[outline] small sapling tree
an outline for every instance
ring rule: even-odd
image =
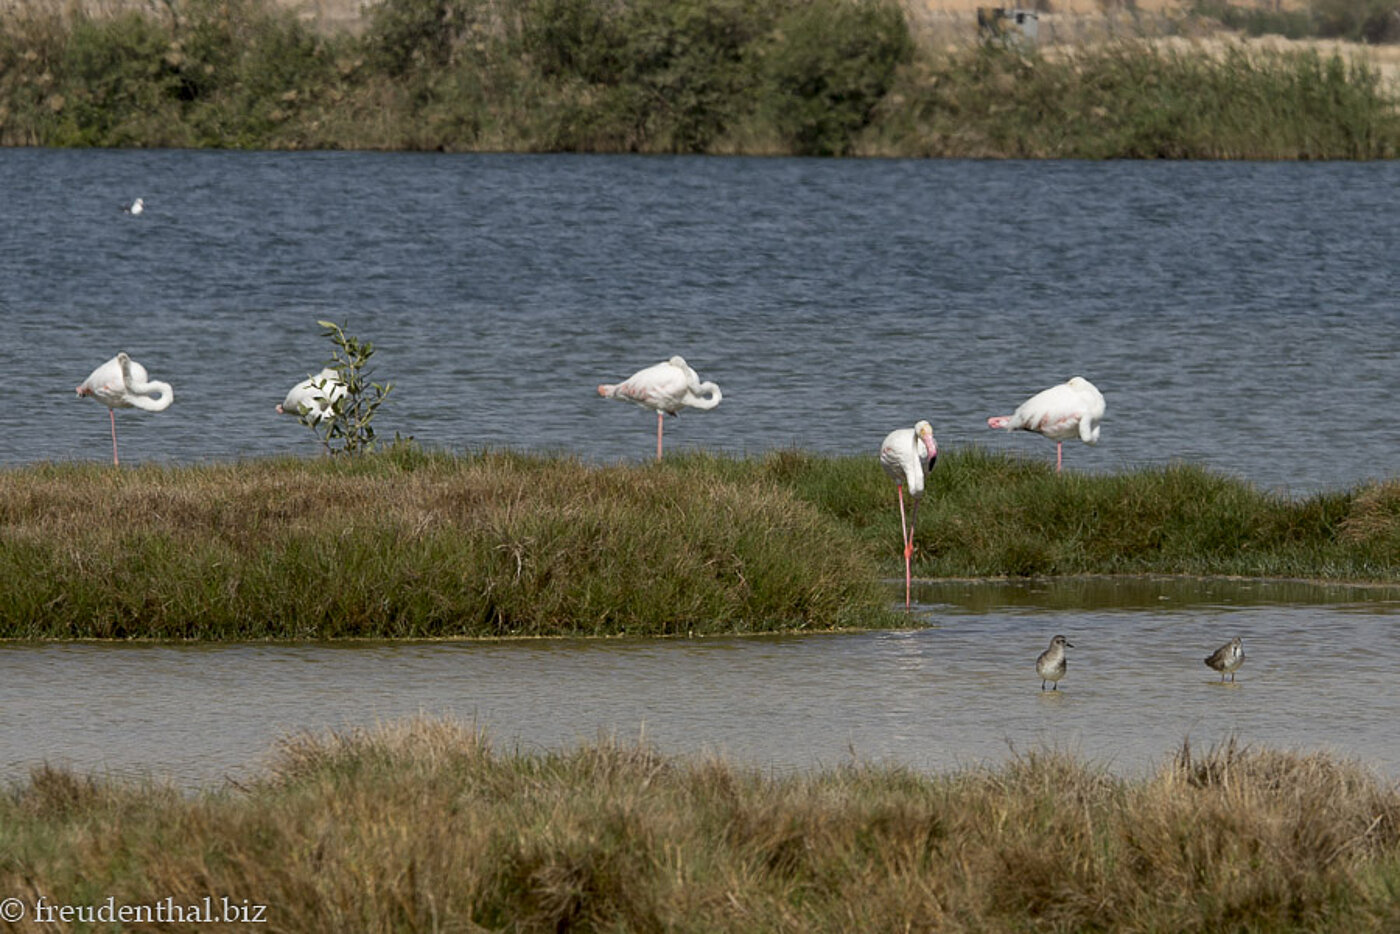
[[[330,339],[336,349],[327,364],[334,372],[344,392],[330,392],[325,385],[319,387],[330,400],[329,410],[317,420],[303,414],[302,420],[316,432],[329,453],[355,454],[372,449],[376,438],[373,419],[394,388],[392,383],[378,383],[369,381],[368,361],[374,352],[373,344],[346,333],[343,326],[322,319],[318,323],[323,329],[322,336]]]

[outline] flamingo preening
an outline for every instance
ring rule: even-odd
[[[672,356],[669,360],[638,371],[622,383],[598,385],[597,392],[602,397],[624,399],[657,412],[657,461],[662,459],[663,415],[668,414],[676,416],[682,408],[713,409],[722,401],[721,389],[712,381],[701,382],[697,373],[681,356]]]
[[[990,428],[1011,430],[1020,429],[1039,433],[1057,443],[1057,473],[1062,469],[1062,442],[1077,436],[1086,443],[1095,444],[1099,438],[1100,428],[1099,424],[1105,412],[1104,398],[1094,385],[1084,378],[1076,376],[1066,382],[1040,392],[1020,405],[1012,415],[987,418],[987,423]]]
[[[897,484],[906,570],[906,611],[910,606],[911,574],[911,560],[917,511],[924,491],[926,474],[932,469],[937,457],[937,449],[930,422],[920,421],[912,428],[896,429],[888,434],[881,445],[880,462],[886,473]],[[907,486],[912,502],[912,513],[907,524],[905,520],[904,491]]]
[[[308,423],[314,425],[333,414],[335,402],[345,395],[346,387],[335,368],[325,367],[320,373],[297,384],[289,391],[283,403],[274,407],[277,413],[297,416]]]
[[[131,360],[126,353],[122,352],[96,369],[76,390],[78,396],[91,396],[108,407],[111,424],[114,466],[119,464],[115,419],[115,408],[137,408],[154,412],[163,411],[173,403],[173,390],[169,383],[149,380],[147,371],[142,365]]]

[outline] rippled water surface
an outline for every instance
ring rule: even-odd
[[[1330,750],[1400,779],[1400,695],[1393,689],[1400,660],[1400,589],[1166,581],[1072,581],[1059,584],[947,584],[922,589],[920,612],[930,627],[900,632],[753,638],[272,646],[10,645],[0,647],[0,707],[5,713],[0,770],[15,778],[42,760],[130,775],[152,772],[191,786],[255,774],[277,737],[301,730],[340,728],[425,713],[475,721],[488,729],[498,749],[562,748],[606,734],[646,738],[667,753],[722,752],[744,763],[781,771],[835,765],[854,758],[903,763],[934,772],[1003,761],[1015,752],[1059,747],[1128,774],[1140,774],[1162,763],[1187,737],[1197,749],[1230,739],[1274,747]],[[1033,659],[1058,632],[1075,644],[1061,691],[1041,693]],[[1244,638],[1247,659],[1234,684],[1223,684],[1201,659],[1236,633]]]
[[[590,461],[644,460],[655,430],[647,412],[596,397],[594,387],[678,352],[725,389],[720,408],[667,421],[668,446],[751,454],[787,446],[872,455],[888,429],[928,417],[944,450],[975,443],[1050,459],[1049,442],[988,431],[984,419],[1075,373],[1094,380],[1109,404],[1099,446],[1067,445],[1068,468],[1099,471],[1188,459],[1292,494],[1342,488],[1396,472],[1400,420],[1394,419],[1400,334],[1400,164],[1085,163],[0,150],[0,360],[12,398],[0,411],[0,464],[108,457],[107,413],[72,387],[122,348],[176,388],[171,410],[119,415],[124,460],[187,463],[316,450],[308,431],[272,407],[328,354],[315,320],[330,317],[376,343],[376,375],[398,387],[376,426],[454,451],[493,446],[573,452]],[[777,770],[828,765],[856,756],[943,770],[1045,746],[1067,748],[1126,771],[1150,767],[1188,738],[1336,749],[1400,776],[1400,631],[1394,590],[1207,583],[1077,581],[1051,587],[948,584],[920,592],[926,628],[906,632],[753,639],[322,646],[0,645],[0,770],[13,777],[42,760],[127,773],[149,769],[191,785],[247,773],[278,735],[430,712],[480,721],[502,745],[532,748],[642,732],[668,752],[716,750]],[[1062,692],[1041,694],[1032,661],[1057,631],[1076,644]],[[1237,684],[1221,686],[1200,659],[1235,633],[1249,652]],[[138,195],[148,206],[139,219],[119,210]]]
[[[108,456],[106,411],[71,391],[95,366],[123,348],[176,389],[176,404],[165,413],[118,416],[126,459],[188,462],[315,449],[308,430],[272,411],[291,385],[320,366],[328,349],[314,321],[332,317],[377,344],[377,375],[399,387],[377,425],[459,451],[487,445],[572,451],[592,460],[643,459],[654,431],[648,412],[595,397],[594,387],[678,352],[725,389],[721,408],[668,421],[670,445],[750,453],[791,445],[832,452],[873,452],[888,429],[928,417],[944,449],[973,443],[1053,457],[1048,441],[988,431],[984,419],[1075,373],[1090,377],[1109,404],[1099,447],[1068,446],[1071,467],[1100,471],[1187,458],[1293,493],[1341,487],[1395,472],[1400,424],[1393,416],[1400,334],[1400,163],[1336,164],[1011,162],[0,150],[6,221],[0,229],[0,362],[18,399],[0,413],[0,464]],[[140,218],[119,209],[139,194],[148,207]]]

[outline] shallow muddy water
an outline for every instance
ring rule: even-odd
[[[472,720],[487,728],[497,749],[565,747],[606,734],[645,738],[667,753],[721,752],[741,762],[780,771],[835,765],[858,757],[941,772],[1051,747],[1069,750],[1126,775],[1153,769],[1188,737],[1197,750],[1235,737],[1248,744],[1333,751],[1400,779],[1400,626],[1400,589],[1260,582],[1084,579],[1053,583],[923,585],[917,614],[929,625],[911,631],[691,640],[547,640],[514,642],[323,645],[6,645],[0,648],[0,775],[14,780],[42,761],[125,775],[154,774],[190,786],[255,775],[275,739],[287,733],[362,725],[423,713]],[[1041,692],[1033,661],[1056,632],[1071,639],[1070,668],[1058,692]],[[1238,633],[1248,654],[1235,684],[1223,684],[1201,661],[1208,652]]]

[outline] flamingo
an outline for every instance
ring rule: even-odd
[[[881,445],[880,462],[886,473],[897,484],[906,569],[906,611],[910,606],[911,574],[911,560],[917,511],[923,494],[926,474],[932,469],[937,457],[937,449],[930,422],[920,420],[913,428],[896,429],[887,435]],[[907,486],[912,502],[912,514],[907,525],[905,521],[904,490]]]
[[[663,414],[675,416],[685,407],[707,410],[715,408],[723,400],[720,388],[712,381],[701,382],[698,375],[681,356],[672,356],[669,360],[639,371],[620,384],[600,384],[596,390],[601,397],[624,399],[657,412],[657,461],[662,459]]]
[[[277,413],[297,416],[309,424],[316,424],[334,413],[334,403],[345,395],[346,387],[335,368],[325,367],[320,373],[297,384],[289,391],[283,403],[274,407]]]
[[[134,215],[139,215],[143,213],[144,209],[144,203],[143,199],[138,197],[131,205],[123,208],[124,212]]]
[[[163,411],[173,403],[173,390],[169,383],[149,380],[147,371],[142,365],[131,360],[126,352],[122,352],[97,368],[76,390],[77,396],[92,396],[109,408],[113,446],[114,465],[119,465],[115,420],[115,408],[137,408],[154,412]],[[155,393],[156,397],[152,399],[150,393]]]
[[[1064,383],[1042,391],[1020,405],[1012,415],[991,417],[987,421],[988,426],[995,429],[1020,429],[1037,432],[1057,443],[1057,473],[1062,469],[1062,442],[1077,436],[1086,443],[1096,444],[1101,430],[1099,424],[1105,412],[1104,398],[1094,385],[1084,378],[1076,376]]]

